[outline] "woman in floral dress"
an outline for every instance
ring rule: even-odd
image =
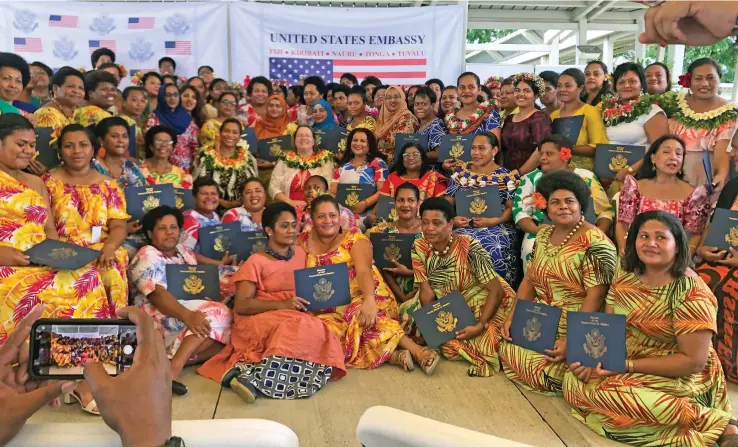
[[[379,116],[376,122],[375,134],[379,152],[383,155],[387,163],[391,165],[394,161],[395,151],[395,137],[397,133],[414,133],[418,126],[418,120],[408,108],[405,95],[401,88],[397,86],[391,86],[385,90],[384,104],[381,109]]]
[[[190,172],[193,166],[193,161],[199,147],[199,139],[200,131],[192,115],[182,106],[180,92],[175,84],[163,84],[159,91],[156,109],[148,117],[145,124],[146,133],[149,129],[159,126],[164,126],[173,130],[176,137],[172,139],[174,146],[170,152],[169,159],[171,164]],[[192,110],[200,110],[196,108]]]
[[[597,312],[601,310],[616,267],[617,253],[614,245],[600,229],[586,222],[583,217],[589,202],[589,186],[575,173],[560,170],[547,174],[539,181],[535,200],[537,207],[547,213],[553,224],[540,231],[537,235],[530,264],[516,295],[516,299],[536,302],[561,308],[562,312],[554,348],[543,354],[526,349],[512,343],[509,330],[514,312],[510,312],[501,333],[506,340],[500,348],[499,354],[506,376],[526,389],[545,395],[560,396],[562,392],[562,383],[567,370],[566,357],[566,316],[568,311]]]
[[[687,236],[678,219],[672,214],[661,211],[650,211],[637,215],[628,236],[626,255],[620,262],[607,295],[606,312],[626,316],[626,373],[615,373],[602,369],[601,364],[594,368],[587,368],[578,363],[571,364],[564,378],[563,396],[572,407],[573,416],[595,432],[611,440],[638,446],[726,447],[738,445],[738,429],[731,420],[732,413],[725,378],[711,340],[716,330],[716,299],[705,284],[689,266],[691,262]]]
[[[497,218],[470,218],[458,216],[454,218],[455,233],[468,235],[480,242],[491,258],[496,272],[509,284],[518,284],[519,254],[516,241],[516,230],[512,220],[512,202],[519,178],[517,171],[511,171],[496,164],[495,159],[498,155],[499,145],[497,137],[492,132],[483,132],[476,135],[472,145],[472,162],[470,168],[464,163],[458,163],[450,179],[446,193],[451,199],[457,192],[489,185],[497,185],[503,212],[502,216]]]
[[[129,125],[122,117],[109,117],[101,120],[95,127],[95,133],[101,147],[97,155],[92,161],[93,168],[105,176],[116,180],[120,188],[124,190],[129,187],[140,187],[145,185],[145,178],[139,166],[128,158],[129,140]]]
[[[243,186],[242,201],[242,206],[228,210],[223,216],[221,223],[240,222],[241,226],[241,231],[254,231],[262,229],[262,216],[266,203],[266,190],[260,179],[256,178],[251,178],[246,180]]]
[[[492,132],[500,139],[500,130],[495,130],[500,127],[500,115],[494,103],[486,102],[479,103],[477,99],[480,91],[480,78],[472,72],[465,72],[460,75],[457,81],[457,90],[461,106],[452,108],[446,115],[445,119],[446,127],[450,134],[470,134],[475,135],[481,132]]]
[[[140,168],[147,185],[172,184],[174,188],[187,189],[191,189],[193,180],[192,177],[185,169],[170,162],[170,157],[173,151],[173,148],[177,146],[179,137],[172,128],[160,125],[148,129],[145,135],[146,158]]]
[[[236,117],[236,109],[238,101],[235,93],[227,91],[220,94],[219,98],[215,102],[217,113],[217,117],[208,119],[203,125],[200,131],[200,143],[203,147],[207,146],[214,147],[219,139],[221,127],[226,120]]]

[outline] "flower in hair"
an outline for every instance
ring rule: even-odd
[[[118,70],[119,68],[121,78],[124,78],[128,76],[128,71],[124,65],[122,64],[118,64]]]
[[[545,197],[539,192],[535,192],[533,196],[535,209],[536,208],[540,210],[545,210],[547,206],[547,201]]]
[[[491,89],[495,89],[500,88],[501,84],[501,83],[504,79],[503,77],[499,76],[495,76],[493,75],[488,78],[485,82],[485,86],[486,86]]]
[[[515,85],[522,81],[528,81],[533,82],[537,91],[536,95],[542,95],[545,91],[545,84],[543,79],[533,73],[519,73],[513,76],[513,84]]]
[[[564,161],[568,161],[572,158],[572,154],[571,149],[566,147],[562,147],[559,151],[559,158]]]
[[[678,76],[678,84],[683,87],[686,88],[690,88],[691,86],[691,82],[692,74],[688,72],[683,75]]]

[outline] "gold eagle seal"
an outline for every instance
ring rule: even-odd
[[[457,159],[461,157],[464,153],[464,145],[461,143],[457,143],[453,144],[449,152],[449,154],[452,158]]]
[[[738,246],[738,227],[734,227],[729,230],[728,234],[726,234],[725,238],[726,242],[728,242],[732,247]]]
[[[184,204],[183,201],[180,196],[177,195],[175,198],[175,204],[176,208],[181,210],[182,209],[184,208]]]
[[[275,157],[276,157],[282,152],[280,144],[271,144],[269,147],[270,154]]]
[[[347,196],[346,198],[346,202],[345,202],[347,207],[352,207],[359,203],[359,197],[358,193],[354,192],[350,192]]]
[[[384,251],[384,255],[383,256],[386,261],[390,262],[394,261],[398,261],[402,258],[400,247],[393,243],[387,245]]]
[[[317,301],[322,302],[329,301],[335,292],[331,282],[324,278],[320,278],[314,286],[313,298]]]
[[[346,149],[347,142],[347,138],[342,138],[338,140],[337,148],[337,152],[338,158],[342,157]]]
[[[529,342],[533,342],[537,340],[541,337],[541,324],[537,317],[532,317],[531,319],[527,320],[524,328],[523,329],[523,335]]]
[[[214,250],[218,252],[223,252],[227,251],[230,246],[230,240],[228,236],[224,235],[220,235],[215,238],[214,243]]]
[[[388,216],[388,220],[391,221],[397,221],[399,218],[396,208],[392,208]]]
[[[628,159],[621,154],[618,154],[614,157],[612,157],[608,165],[608,167],[611,171],[616,172],[620,171],[628,166]]]
[[[605,336],[601,334],[599,330],[595,328],[585,335],[585,342],[583,346],[585,353],[595,359],[599,359],[607,352],[607,348],[605,344]]]
[[[441,333],[448,333],[454,331],[458,322],[458,318],[454,317],[450,311],[441,311],[435,319],[437,326],[437,330]]]
[[[191,295],[196,295],[203,291],[205,287],[201,278],[195,275],[191,275],[185,279],[183,289],[185,292]]]
[[[58,247],[60,248],[55,248],[50,251],[49,256],[51,259],[60,260],[65,260],[77,256],[77,251],[70,247]]]
[[[159,199],[153,195],[149,195],[143,202],[143,208],[144,212],[147,212],[153,209],[158,207],[160,203]]]
[[[471,201],[470,206],[470,213],[477,215],[482,215],[486,211],[488,207],[485,200],[480,197],[477,197]]]

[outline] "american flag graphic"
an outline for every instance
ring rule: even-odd
[[[96,50],[102,48],[107,48],[115,52],[116,50],[116,40],[89,40],[89,48],[90,54]]]
[[[191,41],[165,41],[165,51],[166,55],[191,55]]]
[[[64,15],[50,15],[49,20],[49,27],[73,28],[77,28],[78,20],[78,16]]]
[[[43,51],[42,47],[42,43],[40,38],[34,38],[14,37],[14,52],[22,52],[39,53]]]
[[[153,17],[128,17],[128,29],[154,29],[155,18]]]
[[[384,83],[405,85],[423,83],[427,78],[426,64],[427,60],[423,58],[411,59],[406,58],[388,59],[315,59],[291,58],[278,58],[274,57],[269,59],[269,67],[270,77],[286,80],[292,84],[299,82],[301,76],[320,76],[329,82],[338,82],[343,74],[347,72],[353,73],[359,79],[372,75],[379,77]]]

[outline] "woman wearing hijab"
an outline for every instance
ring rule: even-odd
[[[287,104],[284,98],[278,94],[274,94],[269,97],[266,104],[266,112],[263,118],[256,121],[254,125],[255,136],[259,140],[294,134],[297,127],[296,124],[290,122],[288,108]],[[267,185],[269,184],[275,163],[260,159],[257,154],[257,165],[259,169],[259,178]]]
[[[173,130],[177,134],[176,143],[169,157],[170,163],[183,169],[187,172],[192,171],[192,163],[199,146],[199,137],[200,131],[193,118],[182,105],[179,90],[175,84],[166,84],[161,86],[158,95],[157,105],[153,112],[148,116],[145,126],[147,130],[157,126],[164,126]]]
[[[337,124],[335,116],[329,103],[325,99],[320,99],[313,104],[313,123],[312,128],[315,130],[320,130],[325,131],[336,127]]]
[[[419,126],[418,120],[408,108],[404,94],[401,88],[397,86],[390,86],[385,92],[384,103],[377,120],[375,134],[377,141],[379,151],[386,159],[388,165],[392,165],[394,160],[395,144],[395,137],[397,133],[414,133]]]

